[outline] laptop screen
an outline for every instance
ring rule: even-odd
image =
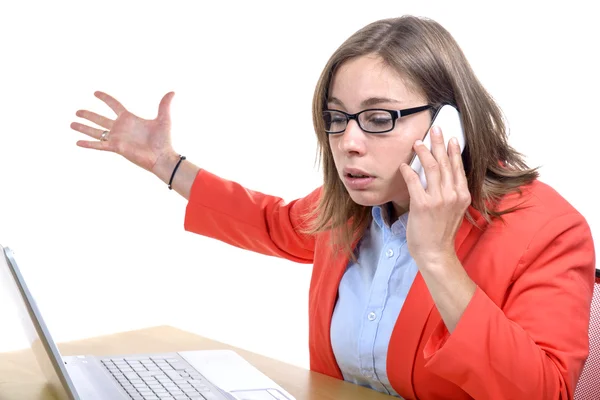
[[[0,246],[3,253],[0,257],[0,281],[12,298],[18,310],[19,316],[30,343],[33,352],[41,369],[53,390],[61,399],[80,400],[68,375],[60,354],[44,322],[37,306],[29,290],[17,265],[11,250]]]

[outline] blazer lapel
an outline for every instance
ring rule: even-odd
[[[311,365],[311,369],[343,380],[343,376],[335,358],[332,347],[330,334],[331,328],[331,322],[335,305],[337,300],[339,285],[349,263],[349,259],[343,251],[339,251],[331,255],[329,260],[325,260],[323,267],[319,272],[319,277],[313,283],[310,307],[310,313],[312,322],[311,333],[311,351],[317,364]],[[356,239],[352,245],[352,250],[356,249],[359,239]]]

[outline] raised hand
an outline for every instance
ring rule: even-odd
[[[425,191],[418,176],[406,163],[401,166],[401,172],[406,182],[410,195],[410,211],[407,232],[407,242],[409,251],[418,264],[426,264],[431,261],[456,257],[454,246],[454,242],[456,234],[471,200],[459,145],[455,138],[451,139],[447,151],[440,127],[433,127],[431,134],[432,151],[428,150],[420,140],[415,144],[414,149],[424,168],[428,184]]]
[[[159,105],[157,118],[150,120],[143,119],[131,113],[118,101],[106,93],[96,91],[94,95],[104,102],[115,112],[116,116],[114,120],[91,111],[83,110],[76,111],[76,115],[89,121],[103,128],[99,129],[76,122],[70,125],[72,129],[85,134],[96,140],[79,140],[76,144],[81,147],[112,152],[119,154],[135,164],[153,173],[160,159],[177,159],[171,144],[171,135],[170,103],[175,94],[171,91],[163,97]]]

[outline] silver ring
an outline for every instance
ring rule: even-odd
[[[106,141],[108,140],[108,136],[109,132],[110,131],[106,130],[104,131],[103,131],[100,137],[100,141]]]

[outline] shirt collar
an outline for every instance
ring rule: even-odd
[[[380,206],[372,206],[372,216],[374,221],[379,228],[383,230],[390,229],[385,221],[391,213],[391,203],[387,203]],[[409,213],[408,211],[403,214],[397,220],[392,223],[391,230],[394,235],[406,230]]]

